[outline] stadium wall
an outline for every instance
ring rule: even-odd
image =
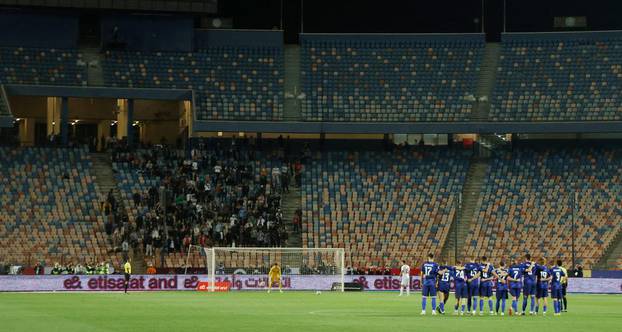
[[[26,47],[41,48],[76,48],[79,34],[79,21],[78,17],[70,14],[51,14],[20,12],[5,11],[0,11],[0,46]]]
[[[194,130],[208,132],[240,132],[307,133],[344,133],[367,134],[382,134],[386,133],[403,134],[419,133],[426,134],[474,133],[617,133],[622,132],[622,121],[559,122],[428,122],[413,122],[409,123],[387,122],[337,122],[253,121],[199,121],[195,117]]]
[[[101,18],[101,40],[104,45],[117,42],[125,44],[127,50],[146,51],[167,51],[190,52],[193,48],[193,21],[192,17],[181,16],[177,15],[110,15]],[[115,34],[115,27],[118,28]]]
[[[70,275],[58,276],[44,275],[46,276],[0,276],[0,292],[32,292],[55,291],[122,291],[124,280],[123,275],[98,275],[88,276],[84,275],[74,276]],[[209,275],[136,275],[131,278],[130,289],[136,291],[189,291],[196,290],[198,283],[208,281]],[[569,279],[568,293],[599,293],[622,294],[622,279],[602,278],[573,278]],[[286,275],[282,277],[284,289],[295,290],[329,290],[338,277],[329,275]],[[395,291],[400,289],[400,277],[389,276],[349,275],[345,277],[345,282],[355,282],[363,285],[364,289],[368,291]],[[265,275],[229,275],[225,276],[216,276],[217,281],[232,281],[232,289],[245,291],[256,290],[264,290],[269,278]],[[413,276],[411,280],[411,288],[415,290],[421,290],[420,277]]]
[[[612,39],[618,39],[622,38],[622,31],[573,31],[569,32],[524,32],[502,33],[501,38],[502,42],[511,41],[531,40],[544,41],[552,41],[575,40],[581,39],[590,40],[601,40],[606,41]]]
[[[336,33],[332,34],[322,33],[301,33],[300,38],[301,42],[312,41],[316,40],[323,41],[375,41],[398,41],[440,41],[445,40],[454,41],[458,40],[460,41],[485,42],[485,34],[481,33],[430,33],[420,34],[414,33],[410,34],[406,33],[385,33],[360,34],[356,33]]]
[[[210,47],[228,46],[245,47],[251,46],[272,47],[283,47],[283,30],[215,30],[199,29],[194,31],[194,37],[195,47],[198,49],[204,49]]]

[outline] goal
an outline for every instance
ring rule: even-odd
[[[221,247],[205,248],[197,246],[192,246],[189,251],[186,266],[192,266],[191,260],[198,260],[190,252],[199,253],[204,260],[207,272],[207,279],[210,291],[213,291],[217,282],[230,282],[231,290],[260,290],[268,288],[268,272],[274,263],[278,263],[282,272],[281,281],[285,290],[313,290],[317,291],[328,290],[344,291],[344,248],[247,248]]]

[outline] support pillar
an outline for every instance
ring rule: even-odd
[[[55,97],[48,97],[47,100],[47,136],[54,135],[60,135],[61,109],[61,98]]]
[[[35,128],[36,120],[33,118],[24,118],[19,121],[19,140],[21,146],[34,146],[35,140]]]
[[[102,151],[104,147],[105,141],[109,136],[110,138],[111,129],[110,131],[111,123],[109,120],[103,120],[98,123],[98,131],[97,129],[98,141],[97,150]]]
[[[193,132],[192,130],[193,122],[193,115],[192,104],[190,100],[179,101],[179,134],[183,133],[187,129],[188,137],[191,137]]]
[[[120,140],[127,136],[127,99],[117,99],[117,122],[116,139]]]
[[[133,117],[134,109],[134,100],[132,99],[128,99],[127,102],[127,135],[127,145],[131,148],[134,144],[134,134],[133,130],[134,130],[133,124],[134,120],[133,121],[134,115]]]
[[[117,114],[117,139],[122,140],[125,136],[128,146],[132,146],[133,142],[132,130],[133,120],[134,104],[134,100],[130,99],[118,99],[117,102],[118,113]]]
[[[68,145],[69,131],[69,108],[68,97],[61,97],[61,101],[60,128],[61,142],[63,146]]]

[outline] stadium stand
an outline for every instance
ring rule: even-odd
[[[303,247],[341,247],[346,249],[346,266],[358,268],[393,266],[403,258],[409,261],[421,261],[428,252],[439,254],[456,211],[455,204],[457,195],[462,189],[468,166],[468,158],[461,153],[443,149],[435,150],[406,148],[392,152],[356,151],[351,152],[339,151],[318,153],[306,167],[302,180],[303,238]]]
[[[104,77],[107,85],[116,87],[184,89],[193,89],[195,93],[197,112],[197,118],[203,120],[281,120],[283,109],[283,88],[284,76],[282,48],[272,47],[213,47],[190,53],[168,52],[135,52],[107,51],[104,63]]]
[[[303,35],[301,39],[302,50],[301,57],[303,92],[307,95],[303,105],[303,117],[309,121],[453,121],[469,120],[473,105],[464,98],[474,94],[484,45],[483,37],[478,35],[449,38],[389,35],[385,36],[333,35]]]
[[[622,112],[619,89],[622,82],[622,36],[617,33],[571,33],[567,34],[507,34],[503,36],[502,51],[489,119],[496,121],[567,121],[622,120]]]
[[[82,56],[77,50],[67,49],[49,49],[14,47],[0,47],[0,83],[9,84],[59,85],[84,86],[87,84],[87,77],[86,66],[82,62]]]
[[[277,149],[265,154],[255,150],[253,145],[245,139],[232,143],[217,143],[210,141],[197,145],[190,158],[181,150],[170,150],[158,146],[133,152],[118,150],[113,153],[114,167],[129,221],[135,221],[130,230],[117,226],[118,232],[113,232],[113,243],[119,244],[126,238],[135,245],[141,242],[154,248],[148,251],[146,256],[154,256],[155,250],[161,248],[168,253],[165,259],[164,267],[182,267],[185,263],[188,244],[229,246],[233,244],[239,246],[280,246],[285,244],[287,235],[282,223],[281,194],[288,188],[291,170],[282,151]],[[160,186],[165,187],[171,196],[167,215],[160,204]],[[193,267],[205,267],[205,260],[194,256]],[[164,243],[166,229],[168,233],[169,243]],[[167,218],[168,227],[163,225]]]
[[[90,163],[87,149],[37,148],[14,148],[0,147],[0,205],[0,250],[5,261],[19,264],[44,262],[48,267],[57,262],[100,262],[108,259],[107,245],[103,228],[104,224],[103,216],[99,212],[97,190],[90,172]]]
[[[497,261],[510,255],[518,256],[530,252],[534,257],[561,258],[566,262],[571,262],[572,210],[574,192],[577,197],[575,217],[577,263],[589,268],[596,263],[621,229],[622,209],[619,204],[622,199],[622,149],[603,147],[581,148],[540,149],[524,148],[492,160],[476,211],[474,227],[469,231],[465,245],[467,256],[478,257],[485,253]]]

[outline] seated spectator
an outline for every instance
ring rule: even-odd
[[[156,269],[151,262],[148,265],[148,267],[146,271],[146,273],[149,275],[153,275],[157,273]]]
[[[53,269],[51,270],[51,274],[54,275],[61,275],[64,270],[64,266],[63,268],[59,263],[55,263]]]

